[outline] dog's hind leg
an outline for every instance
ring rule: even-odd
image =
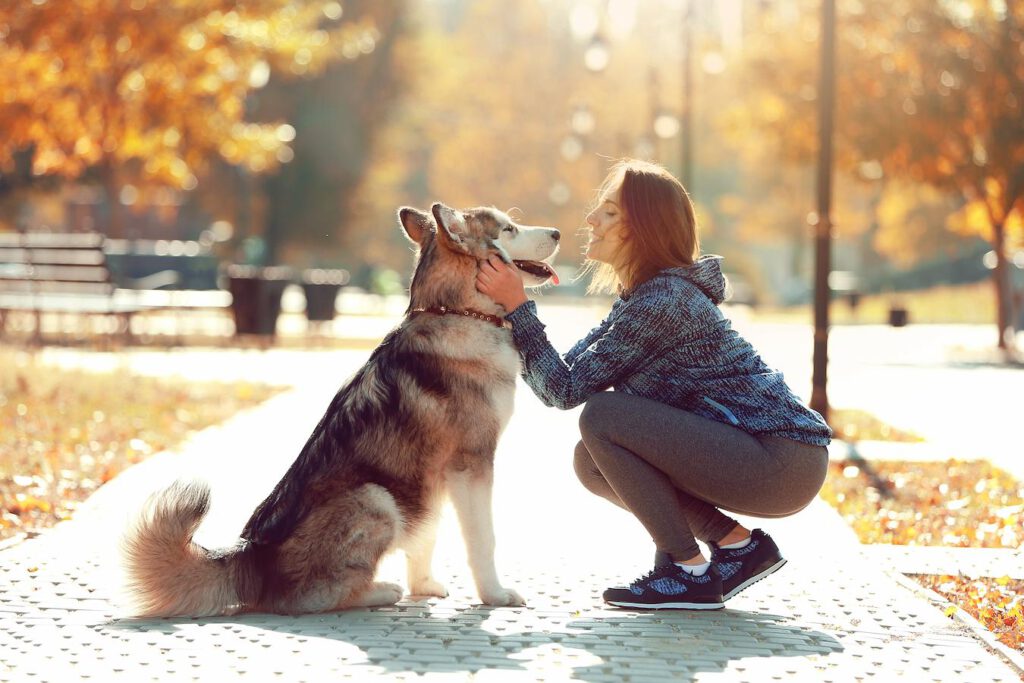
[[[429,511],[412,536],[404,543],[407,562],[408,583],[411,595],[418,596],[426,596],[447,597],[448,592],[444,585],[439,582],[433,577],[432,568],[432,561],[436,540],[439,511],[436,506]]]
[[[467,550],[468,559],[480,599],[486,604],[498,606],[515,606],[524,605],[525,601],[516,591],[504,588],[500,583],[494,561],[495,543],[491,500],[493,481],[493,470],[489,467],[484,470],[474,470],[450,471],[446,473],[446,481],[449,495],[458,516]]]
[[[350,602],[346,603],[342,608],[369,607],[390,606],[398,602],[403,596],[404,592],[402,587],[394,583],[380,582],[372,583],[370,588],[357,596]]]
[[[353,491],[343,493],[313,510],[279,550],[277,573],[282,583],[283,597],[272,606],[277,611],[288,613],[306,613],[330,611],[354,607],[392,604],[402,597],[402,588],[393,584],[381,584],[372,582],[380,559],[394,541],[401,523],[401,516],[393,497],[380,486],[366,484]]]

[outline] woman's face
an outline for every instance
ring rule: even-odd
[[[588,214],[586,221],[591,230],[589,243],[587,247],[586,258],[616,267],[626,264],[626,244],[628,233],[620,203],[620,187],[613,187],[601,198],[598,205]]]

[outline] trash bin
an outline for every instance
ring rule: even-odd
[[[336,310],[335,304],[339,290],[349,282],[350,277],[348,271],[341,269],[310,269],[303,272],[301,284],[306,300],[306,316],[308,321],[315,322],[330,321],[334,319]]]
[[[909,317],[908,310],[901,306],[892,306],[889,310],[889,325],[893,327],[902,327],[907,325],[909,321]]]
[[[228,267],[229,290],[232,296],[232,310],[234,318],[236,335],[249,334],[274,336],[281,305],[281,297],[286,286],[290,283],[292,274],[289,268],[280,266],[264,267],[233,265]]]

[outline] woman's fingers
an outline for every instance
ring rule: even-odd
[[[491,288],[493,280],[492,273],[496,273],[493,268],[488,262],[484,262],[479,269],[476,278],[477,289],[486,293],[488,293]]]
[[[476,280],[479,289],[486,292],[513,286],[520,283],[517,269],[512,264],[506,264],[499,256],[491,255],[484,261],[480,262]]]

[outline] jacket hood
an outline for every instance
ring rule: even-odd
[[[730,294],[728,282],[721,268],[722,256],[709,254],[701,256],[692,266],[672,268],[662,272],[684,278],[693,284],[705,294],[714,304],[718,305],[727,299]]]

